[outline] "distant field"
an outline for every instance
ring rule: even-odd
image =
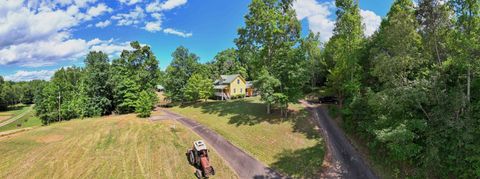
[[[277,114],[271,115],[267,115],[265,105],[259,102],[259,97],[228,101],[214,101],[170,108],[171,111],[175,112],[198,121],[222,135],[232,143],[248,152],[261,161],[274,168],[295,178],[314,178],[320,172],[324,153],[324,145],[323,140],[318,134],[313,125],[308,119],[310,117],[307,111],[300,105],[292,105],[293,115],[286,119],[282,118]]]
[[[10,118],[22,113],[23,112],[28,109],[28,106],[26,105],[18,105],[7,111],[0,111],[0,122],[4,121]]]
[[[42,125],[41,121],[37,116],[36,118],[35,113],[32,107],[31,106],[21,105],[23,106],[18,106],[16,109],[8,111],[0,112],[0,124],[1,123],[16,116],[23,114],[24,112],[28,112],[26,114],[9,124],[0,127],[0,132],[17,129],[22,128],[38,126]],[[4,120],[2,120],[1,121],[2,117],[9,117]]]
[[[186,150],[191,147],[193,141],[201,138],[187,129],[177,124],[173,130],[173,121],[151,122],[144,119],[139,119],[133,114],[91,119],[69,121],[38,128],[12,136],[0,138],[0,178],[194,178],[194,168],[188,164],[185,155]],[[211,161],[216,170],[216,178],[238,178],[216,153],[212,148],[211,151]]]

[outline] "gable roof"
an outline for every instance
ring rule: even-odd
[[[220,79],[215,81],[214,84],[229,84],[234,81],[237,77],[240,77],[245,83],[245,81],[242,76],[238,74],[233,74],[235,75],[221,75],[221,78]]]

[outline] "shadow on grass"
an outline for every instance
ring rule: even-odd
[[[231,116],[228,124],[235,124],[236,126],[245,125],[254,125],[258,124],[262,122],[267,122],[272,124],[276,124],[282,122],[282,118],[275,114],[270,115],[266,114],[266,107],[264,104],[255,102],[251,99],[240,99],[229,101],[222,101],[208,102],[198,103],[180,106],[181,107],[188,107],[201,108],[203,113],[214,114],[220,116]]]
[[[277,156],[278,160],[270,166],[276,169],[283,173],[287,174],[293,178],[318,178],[319,173],[321,172],[321,168],[323,161],[324,151],[324,147],[322,142],[318,144],[308,148],[301,149],[293,151],[287,150],[281,153]]]
[[[29,105],[22,104],[18,104],[16,105],[11,105],[4,109],[0,109],[0,112],[5,112],[17,110],[20,110],[29,106]]]
[[[229,120],[228,123],[238,126],[245,125],[249,125],[250,126],[265,122],[272,124],[277,124],[285,122],[290,122],[293,126],[293,132],[302,133],[309,139],[314,139],[318,141],[316,145],[311,147],[292,151],[285,151],[276,156],[277,160],[271,167],[272,167],[284,174],[288,175],[294,178],[317,178],[319,173],[321,172],[321,168],[324,157],[324,144],[319,131],[315,124],[311,119],[311,115],[306,109],[302,108],[296,111],[290,111],[288,119],[281,117],[277,109],[273,114],[266,114],[266,105],[253,98],[247,98],[245,99],[241,99],[229,101],[218,101],[197,103],[180,106],[180,108],[191,107],[201,109],[202,113],[206,113],[221,116],[228,116]]]

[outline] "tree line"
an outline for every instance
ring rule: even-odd
[[[363,34],[358,4],[352,0],[336,0],[337,12],[337,20],[333,36],[320,51],[322,55],[318,72],[324,76],[326,89],[337,96],[339,100],[339,113],[343,119],[345,128],[366,141],[375,158],[391,168],[397,177],[446,178],[474,178],[480,176],[480,81],[479,77],[480,47],[480,1],[476,0],[419,0],[417,6],[410,0],[395,0],[387,15],[382,21],[379,29],[372,36],[367,38]]]
[[[8,81],[4,80],[2,76],[0,76],[0,111],[7,110],[9,106],[13,106],[17,104],[33,104],[34,100],[34,96],[39,93],[39,89],[44,85],[45,81],[39,80],[35,80],[27,82],[18,82]]]
[[[129,45],[134,49],[130,51],[125,50],[121,53],[120,58],[114,59],[110,62],[108,55],[102,52],[93,51],[89,53],[84,61],[85,67],[81,68],[77,67],[72,67],[62,68],[54,73],[53,77],[45,85],[34,99],[36,114],[45,124],[69,119],[108,115],[113,113],[122,114],[136,112],[141,117],[148,117],[157,100],[154,88],[157,84],[160,73],[157,60],[149,46],[142,46],[137,42],[133,42]]]

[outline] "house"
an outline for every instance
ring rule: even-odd
[[[215,96],[223,100],[231,99],[233,97],[239,97],[252,96],[254,95],[254,91],[253,87],[252,82],[248,81],[245,80],[242,76],[238,74],[233,74],[235,75],[221,75],[220,79],[216,80],[214,83]]]

